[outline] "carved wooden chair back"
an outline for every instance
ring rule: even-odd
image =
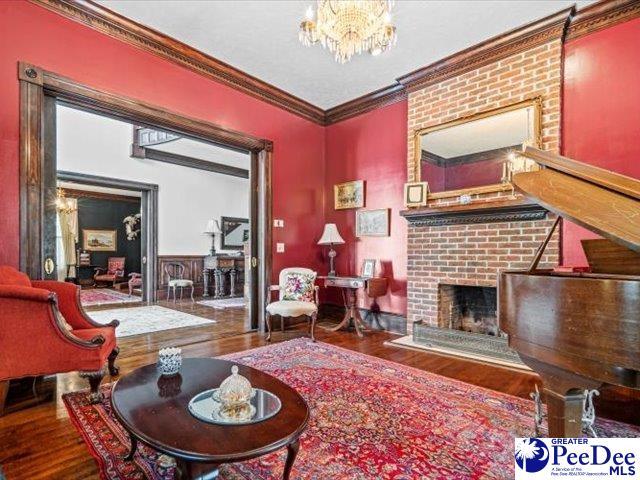
[[[180,280],[184,278],[185,268],[184,264],[178,263],[167,263],[164,267],[164,271],[167,278],[167,282],[171,280],[180,279]]]

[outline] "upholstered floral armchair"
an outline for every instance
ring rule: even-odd
[[[78,371],[89,380],[92,402],[100,401],[99,385],[105,373],[105,363],[111,376],[118,375],[118,370],[114,362],[119,352],[116,342],[115,330],[119,323],[116,319],[106,325],[98,324],[86,315],[80,304],[79,287],[70,283],[51,281],[32,281],[24,274],[11,267],[0,266],[0,357],[0,416],[5,403],[9,380],[27,377]]]
[[[271,303],[266,308],[267,341],[271,341],[272,321],[272,316],[277,315],[281,317],[281,328],[284,332],[284,318],[291,317],[308,316],[310,321],[310,332],[311,338],[315,343],[315,337],[314,333],[318,310],[318,293],[319,287],[315,285],[316,272],[306,268],[285,268],[279,274],[279,285],[270,286],[270,291],[279,291],[279,300]]]
[[[125,278],[125,257],[108,257],[107,268],[99,267],[95,269],[94,280],[96,284],[105,283],[115,286],[116,283],[123,282]]]

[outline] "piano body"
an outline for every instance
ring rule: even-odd
[[[521,154],[542,166],[540,170],[513,175],[513,183],[519,191],[559,216],[554,226],[556,228],[561,217],[583,226],[600,235],[605,239],[582,241],[592,270],[588,273],[560,273],[536,268],[554,229],[538,250],[528,271],[501,271],[498,283],[498,315],[500,328],[508,334],[509,344],[527,365],[540,375],[543,383],[550,437],[581,437],[584,390],[600,387],[604,383],[640,389],[640,253],[640,181],[527,146]]]

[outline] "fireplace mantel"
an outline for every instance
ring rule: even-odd
[[[406,218],[410,225],[419,226],[435,226],[516,221],[527,221],[545,219],[548,212],[545,208],[522,197],[518,197],[491,201],[479,201],[464,205],[460,204],[437,207],[432,207],[404,210],[399,213]]]

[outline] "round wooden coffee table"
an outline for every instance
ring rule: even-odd
[[[261,422],[247,425],[217,425],[197,420],[188,410],[188,403],[197,394],[205,390],[218,387],[225,378],[230,375],[233,362],[209,358],[189,358],[184,360],[180,374],[170,377],[162,377],[158,372],[155,364],[142,367],[120,378],[113,387],[111,400],[114,414],[131,436],[131,449],[125,459],[132,460],[139,440],[177,460],[176,478],[191,479],[214,472],[219,465],[251,459],[267,454],[286,446],[288,452],[282,479],[288,479],[299,448],[299,437],[308,424],[309,409],[305,401],[294,389],[272,376],[253,368],[239,365],[239,373],[249,379],[253,387],[264,389],[277,395],[282,403],[282,408],[276,415]]]

